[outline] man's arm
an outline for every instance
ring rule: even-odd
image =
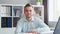
[[[37,29],[36,29],[38,33],[45,32],[50,32],[50,30],[49,26],[45,24],[42,20],[38,19],[38,25],[39,25]]]
[[[38,25],[37,23],[38,27],[35,29],[33,29],[28,32],[31,32],[39,33],[44,32],[50,32],[50,30],[48,26],[48,25],[45,24],[42,20],[38,19],[37,21]]]
[[[15,32],[15,34],[17,34],[21,33],[22,29],[22,25],[21,21],[18,21],[17,24]]]

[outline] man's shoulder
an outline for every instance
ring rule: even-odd
[[[19,22],[23,22],[24,20],[24,18],[22,18],[17,21]]]
[[[41,20],[43,20],[38,17],[34,17],[34,20],[39,20],[37,21]]]

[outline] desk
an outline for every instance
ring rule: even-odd
[[[54,31],[49,31],[51,32],[43,32],[40,34],[53,34]]]
[[[42,32],[38,34],[53,34],[54,31],[49,31],[51,32]],[[31,33],[17,33],[20,34],[33,34]]]

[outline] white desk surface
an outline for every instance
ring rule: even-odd
[[[54,31],[49,31],[51,32],[43,32],[40,34],[53,34]]]
[[[53,34],[54,31],[49,31],[51,32],[42,32],[38,34]],[[18,33],[21,34],[33,34],[31,33]]]

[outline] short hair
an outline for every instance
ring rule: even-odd
[[[28,3],[28,4],[25,5],[24,8],[28,7],[32,7],[33,9],[33,6],[32,5]]]

